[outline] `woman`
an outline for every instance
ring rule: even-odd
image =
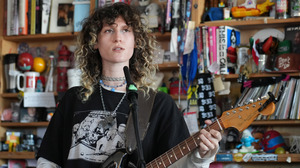
[[[127,4],[121,3],[115,3],[115,4],[96,10],[85,22],[79,36],[79,46],[75,53],[78,65],[82,72],[82,87],[75,87],[68,90],[59,105],[48,127],[42,142],[41,147],[38,153],[38,167],[50,166],[55,167],[102,167],[102,164],[114,153],[118,150],[125,148],[125,130],[127,122],[129,110],[129,103],[126,92],[126,81],[124,77],[123,67],[128,66],[132,80],[140,91],[141,89],[146,96],[150,96],[149,79],[155,72],[155,66],[152,64],[153,60],[153,52],[156,42],[141,22],[140,16],[137,10]],[[161,92],[157,92],[155,97],[147,131],[142,143],[145,161],[147,163],[154,159],[189,136],[185,122],[174,102],[168,95]],[[208,132],[202,129],[200,137],[202,141],[199,148],[186,157],[175,163],[179,167],[208,167],[209,163],[213,160],[221,137],[220,133],[214,130]],[[137,153],[135,152],[129,156],[129,162],[136,163]]]

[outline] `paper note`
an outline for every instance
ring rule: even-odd
[[[52,92],[25,92],[24,95],[24,107],[55,107],[55,102],[54,93]]]

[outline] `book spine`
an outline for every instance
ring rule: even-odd
[[[50,12],[51,6],[51,0],[43,0],[42,11],[42,19],[41,32],[42,34],[46,34],[48,33],[49,25]]]
[[[28,33],[28,20],[27,16],[28,8],[28,0],[19,0],[19,35],[27,35]]]
[[[35,33],[37,34],[41,34],[41,20],[42,4],[42,0],[36,0],[36,28]]]
[[[208,26],[209,36],[209,45],[210,61],[210,65],[212,65],[212,63],[217,62],[217,51],[216,32],[217,26],[210,26],[209,28]],[[215,71],[214,73],[216,73]]]
[[[12,20],[10,26],[10,31],[11,35],[18,35],[19,23],[19,17],[18,12],[19,14],[18,7],[18,0],[12,0],[13,5],[12,6],[12,18],[11,18]]]
[[[3,20],[4,18],[3,22],[4,20],[3,29],[3,35],[6,35],[7,37],[7,29],[8,31],[7,26],[7,19],[8,21],[7,16],[8,8],[7,7],[9,2],[6,1],[8,0],[5,0],[4,3],[4,16]]]
[[[198,73],[204,73],[204,66],[203,51],[203,42],[202,27],[197,27],[196,30],[196,40],[198,52],[197,55],[198,53],[198,61],[199,59],[198,66]]]
[[[220,69],[220,74],[228,74],[227,67],[227,44],[226,37],[225,26],[220,26],[219,29],[219,46],[218,44],[219,49],[218,51],[219,59],[220,65],[219,63]]]
[[[30,34],[35,34],[36,24],[36,0],[31,0],[31,17],[30,30]]]

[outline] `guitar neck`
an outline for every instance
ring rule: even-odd
[[[157,158],[150,162],[146,165],[146,168],[163,168],[167,167],[171,165],[183,157],[188,154],[199,146],[201,140],[199,139],[200,132],[197,132],[188,138],[169,150]],[[219,119],[207,127],[205,128],[208,132],[211,128],[212,129],[220,131],[224,128],[223,124],[220,119]]]

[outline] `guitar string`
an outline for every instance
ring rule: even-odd
[[[223,121],[227,121],[232,119],[232,115],[230,116],[221,116],[221,118],[217,119],[219,122],[220,123],[215,122],[213,123],[208,127],[205,128],[208,129],[213,128],[211,129],[218,128],[216,129],[220,128],[220,126],[219,124],[223,125]],[[183,146],[182,142],[183,143],[188,143],[189,145],[192,141],[194,143],[195,140],[190,137],[197,135],[196,134],[200,134],[199,133],[198,131],[197,133],[193,135],[180,143],[175,147],[172,149],[177,148],[178,148],[177,150],[178,152],[173,152],[174,155],[178,156],[178,154],[181,154],[181,151],[178,151],[178,150],[182,150],[177,146]],[[231,111],[236,109],[237,110],[244,107],[249,106],[253,104],[257,104],[262,103],[262,104],[267,100],[262,100],[251,104],[236,108],[226,111],[225,112]],[[164,159],[160,159],[165,163],[165,160],[169,158],[166,158],[169,151],[168,151],[163,154],[162,154],[160,158],[164,157]],[[260,114],[260,112],[258,112],[258,110],[260,107],[261,106],[257,106],[253,112],[258,114],[256,116]],[[149,163],[150,166],[153,162],[154,161],[157,161],[157,159],[154,159],[154,160],[150,162]],[[197,145],[194,149],[200,145]]]

